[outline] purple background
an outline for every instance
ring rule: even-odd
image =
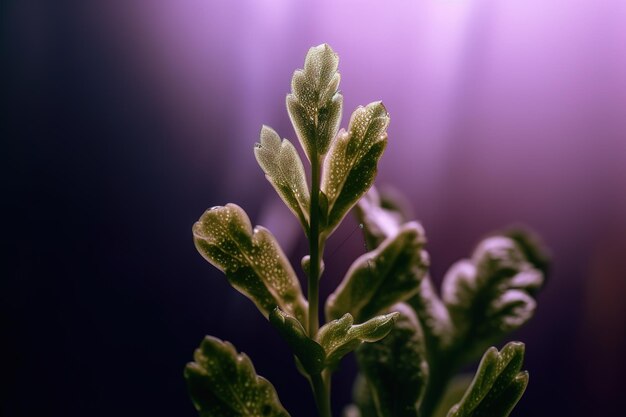
[[[308,386],[295,370],[286,347],[250,302],[230,288],[221,274],[201,259],[191,241],[190,226],[207,207],[233,202],[245,208],[254,222],[272,228],[296,265],[307,250],[295,220],[280,203],[255,162],[252,149],[262,123],[274,127],[282,136],[295,139],[283,104],[293,70],[301,66],[308,47],[327,41],[340,54],[345,125],[354,106],[383,98],[391,116],[389,145],[381,163],[377,185],[392,185],[407,196],[428,233],[433,275],[438,282],[450,263],[468,255],[481,235],[519,221],[539,231],[553,252],[553,273],[532,322],[510,338],[526,341],[531,383],[514,416],[603,415],[617,411],[625,388],[626,310],[626,2],[619,0],[488,0],[295,2],[286,0],[217,2],[205,0],[73,2],[59,1],[2,2],[2,96],[8,106],[2,117],[2,182],[5,231],[0,286],[2,389],[0,414],[8,416],[195,416],[186,392],[181,370],[205,333],[229,340],[252,357],[259,373],[271,379],[293,417],[316,416]],[[322,295],[326,297],[364,246],[351,218],[329,241]],[[348,400],[354,363],[347,361],[336,379],[333,403],[337,413]]]

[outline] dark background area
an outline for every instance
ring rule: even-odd
[[[2,159],[3,257],[0,281],[1,369],[0,413],[4,416],[195,416],[181,372],[205,333],[228,340],[251,357],[259,373],[271,380],[292,416],[316,415],[308,386],[295,370],[287,347],[249,301],[230,288],[223,276],[198,255],[191,240],[191,226],[207,207],[234,202],[243,207],[254,222],[272,229],[296,266],[307,251],[295,219],[281,204],[255,162],[252,149],[262,123],[270,125],[285,137],[294,138],[283,103],[293,70],[301,66],[308,47],[327,41],[340,54],[345,125],[354,106],[382,98],[392,117],[389,146],[381,164],[377,185],[391,185],[406,195],[427,232],[434,279],[439,282],[449,264],[470,254],[479,237],[512,223],[525,223],[542,235],[553,256],[553,272],[532,322],[509,338],[525,341],[531,384],[513,416],[606,415],[617,412],[624,389],[626,338],[626,69],[626,5],[619,1],[452,1],[315,3],[174,1],[2,1]],[[329,241],[321,296],[329,294],[364,247],[351,218]],[[335,381],[334,405],[337,413],[348,400],[354,364],[348,359]]]

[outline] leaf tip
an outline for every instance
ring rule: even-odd
[[[526,387],[529,381],[529,371],[525,370],[517,374],[515,378],[514,377],[514,382],[520,384],[518,385]]]
[[[285,320],[285,318],[284,314],[277,305],[270,313],[268,317],[269,320],[271,324],[276,325],[284,324]]]
[[[501,353],[503,355],[511,355],[516,357],[520,357],[520,359],[523,359],[525,352],[525,343],[518,341],[513,341],[508,343],[502,348]]]
[[[396,311],[394,311],[394,312],[386,314],[385,317],[388,320],[395,322],[398,318],[400,316],[400,312]]]

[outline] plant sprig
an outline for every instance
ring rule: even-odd
[[[422,225],[405,217],[399,205],[371,189],[377,173],[377,164],[387,146],[388,112],[380,100],[355,109],[346,130],[339,131],[344,100],[339,91],[338,55],[325,43],[309,50],[303,68],[295,71],[285,103],[297,137],[310,164],[309,182],[295,146],[265,125],[253,152],[268,181],[299,221],[309,242],[309,254],[302,259],[302,268],[307,278],[307,299],[303,295],[296,272],[271,232],[259,225],[254,228],[244,210],[233,204],[207,210],[193,226],[194,245],[205,259],[224,272],[233,287],[252,300],[293,351],[296,367],[310,382],[320,417],[331,417],[330,397],[331,377],[345,355],[355,350],[361,372],[355,386],[355,404],[346,408],[346,417],[434,417],[442,408],[449,417],[507,416],[524,391],[529,375],[521,370],[524,346],[519,342],[507,344],[500,352],[489,346],[529,320],[536,308],[535,295],[543,284],[547,260],[537,241],[522,231],[494,235],[482,241],[469,259],[455,264],[445,277],[440,298],[428,274],[429,256],[425,250],[426,238]],[[288,417],[271,383],[256,374],[250,360],[227,342],[207,336],[184,372],[192,399],[201,416],[228,417]],[[319,327],[319,283],[323,270],[323,253],[328,238],[357,203],[357,214],[370,250],[352,264],[340,285],[325,303],[327,323]],[[447,386],[458,369],[482,353],[486,353],[470,386]]]

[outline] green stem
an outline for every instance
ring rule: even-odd
[[[420,416],[427,417],[432,416],[432,415],[440,400],[447,385],[449,378],[447,377],[441,378],[441,374],[436,374],[431,376],[431,380],[430,380],[420,407]]]
[[[430,370],[430,378],[420,406],[419,415],[422,417],[428,417],[432,416],[443,396],[456,367],[453,360],[455,354],[442,355],[431,361],[432,366]]]
[[[308,326],[309,336],[314,339],[319,328],[319,306],[319,286],[321,255],[320,251],[319,220],[319,198],[320,176],[320,162],[316,151],[311,159],[312,171],[311,199],[310,210],[310,233],[309,237],[310,249],[310,270],[308,282],[309,321]]]
[[[315,339],[319,329],[319,284],[321,272],[321,264],[324,245],[323,239],[320,235],[320,217],[319,200],[320,178],[320,169],[321,161],[316,151],[311,157],[312,174],[310,216],[310,232],[309,236],[310,250],[310,258],[308,284],[309,319],[308,326],[309,337]],[[315,399],[320,417],[332,417],[330,405],[330,375],[323,377],[319,374],[310,376]]]

